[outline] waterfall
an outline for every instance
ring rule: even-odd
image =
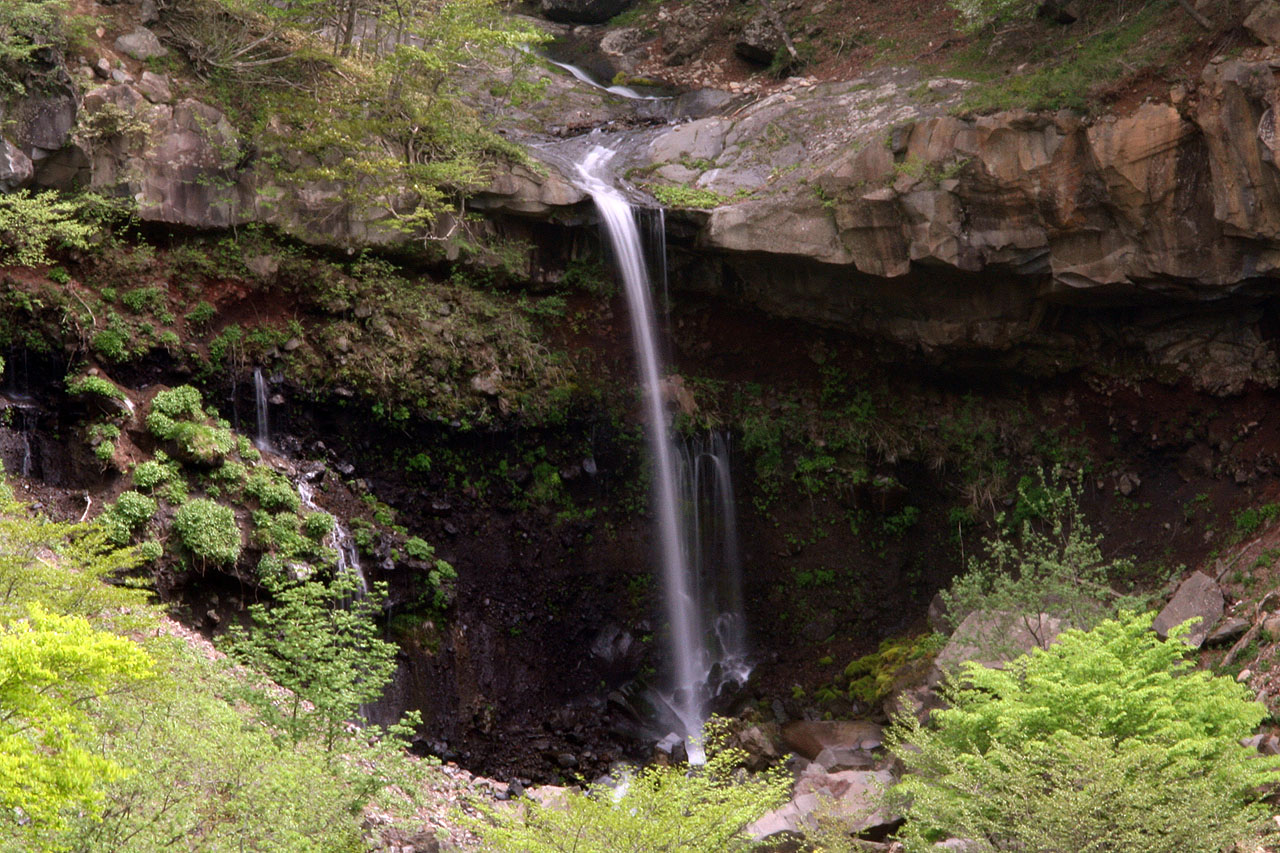
[[[700,449],[678,453],[671,439],[663,389],[663,374],[656,332],[650,282],[635,212],[623,196],[600,177],[600,171],[614,152],[596,146],[578,166],[582,188],[592,196],[604,226],[625,288],[648,419],[648,438],[654,473],[654,492],[664,606],[669,636],[670,694],[662,698],[671,722],[686,741],[691,764],[705,760],[699,741],[711,697],[724,685],[723,673],[732,667],[737,673],[745,664],[740,595],[716,596],[714,583],[707,584],[711,566],[729,554],[736,574],[737,543],[727,456]],[[736,601],[735,615],[722,617],[718,610],[720,597]],[[708,527],[702,523],[698,508],[706,504],[717,518]],[[704,547],[703,527],[714,532],[715,545]],[[710,560],[708,548],[721,556]]]
[[[716,431],[705,437],[691,437],[681,444],[678,469],[690,570],[704,633],[704,689],[711,699],[727,687],[743,685],[750,673],[741,587],[741,560],[737,530],[736,507],[730,467],[730,441],[727,433]]]
[[[359,598],[365,597],[370,590],[359,557],[359,551],[348,530],[338,518],[334,515],[334,525],[327,539],[337,556],[337,570],[339,574],[352,577],[356,582]],[[309,483],[298,481],[296,485],[301,503],[304,507],[313,512],[324,511],[314,502],[314,490]]]
[[[268,415],[269,390],[261,368],[254,367],[253,374],[257,428],[255,444],[260,450],[271,451]]]

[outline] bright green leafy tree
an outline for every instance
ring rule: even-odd
[[[263,717],[289,734],[295,742],[316,736],[330,750],[361,705],[378,699],[395,669],[396,644],[382,640],[374,618],[385,596],[385,585],[378,585],[360,597],[356,580],[343,573],[327,583],[312,581],[277,588],[274,605],[259,604],[249,607],[254,626],[251,631],[235,626],[229,634],[230,653],[292,692],[283,702],[268,691],[251,694],[250,699]]]
[[[95,731],[84,704],[112,690],[147,677],[151,667],[150,656],[128,639],[95,629],[82,617],[53,614],[37,603],[30,604],[27,617],[0,627],[0,822],[26,824],[40,828],[61,825],[69,809],[96,813],[103,795],[102,786],[120,775],[120,766],[90,750]]]
[[[979,850],[1058,850],[1139,853],[1221,849],[1254,832],[1267,813],[1257,804],[1266,785],[1280,781],[1280,759],[1263,757],[1241,744],[1267,713],[1233,680],[1193,670],[1180,636],[1163,643],[1150,630],[1153,615],[1124,614],[1089,631],[1068,630],[1047,650],[1037,649],[1000,671],[969,663],[947,693],[952,707],[935,712],[928,728],[905,716],[897,721],[891,738],[908,772],[895,791],[905,795],[907,849],[922,852],[944,837],[973,839]]]

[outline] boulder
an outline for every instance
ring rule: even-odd
[[[156,34],[145,27],[139,26],[131,32],[117,38],[114,43],[114,49],[118,52],[124,53],[138,60],[162,57],[168,54],[168,50],[162,46]]]
[[[551,20],[559,22],[594,24],[604,23],[632,6],[635,0],[540,0],[538,8],[541,14]]]
[[[1255,38],[1264,43],[1273,46],[1280,46],[1280,3],[1275,0],[1262,0],[1252,11],[1244,21],[1244,26]]]
[[[878,748],[883,745],[883,727],[873,722],[860,720],[850,721],[819,721],[801,720],[787,723],[782,727],[782,738],[786,745],[797,753],[812,761],[825,749],[832,747],[844,747],[866,751]]]
[[[763,12],[759,12],[747,21],[734,44],[734,50],[737,55],[750,62],[767,65],[771,63],[783,43],[781,36],[769,17]]]
[[[792,799],[781,807],[765,815],[747,827],[747,834],[757,841],[786,834],[803,835],[806,829],[816,826],[819,821],[839,823],[851,834],[870,833],[897,823],[901,818],[887,810],[883,801],[885,792],[897,779],[887,770],[876,771],[806,772],[798,782]]]
[[[1250,626],[1249,620],[1236,616],[1232,616],[1223,620],[1206,638],[1204,644],[1209,646],[1223,644],[1234,641],[1244,634]]]
[[[0,192],[10,192],[25,184],[34,174],[33,162],[19,149],[7,140],[0,138]]]
[[[166,77],[154,74],[149,71],[144,71],[138,84],[137,88],[146,99],[152,103],[161,104],[167,104],[171,102],[173,97],[169,83]]]
[[[1193,648],[1200,647],[1223,614],[1224,608],[1224,597],[1218,584],[1206,574],[1196,571],[1179,585],[1170,602],[1163,608],[1154,621],[1152,627],[1160,638],[1165,639],[1173,628],[1192,618],[1199,619],[1184,639]]]
[[[839,746],[837,747],[826,747],[816,756],[813,763],[829,773],[851,770],[864,770],[874,768],[876,760],[869,750],[864,750],[857,747]]]
[[[957,672],[965,661],[974,661],[988,667],[999,668],[1010,660],[1035,648],[1048,648],[1064,627],[1062,620],[1043,613],[1036,615],[1023,615],[1002,611],[974,611],[964,619],[935,660],[928,682],[935,684],[943,677]]]

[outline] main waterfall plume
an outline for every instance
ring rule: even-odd
[[[596,146],[578,166],[582,187],[591,195],[600,214],[626,294],[648,421],[648,442],[654,470],[653,497],[656,511],[663,598],[669,638],[668,659],[671,671],[671,690],[661,703],[673,719],[658,721],[676,726],[686,741],[690,763],[701,763],[705,758],[699,740],[710,700],[726,681],[726,672],[738,683],[745,679],[741,611],[722,615],[716,606],[715,579],[704,577],[704,548],[700,543],[699,505],[702,501],[699,473],[712,455],[695,449],[683,455],[691,464],[682,465],[671,438],[663,390],[663,372],[657,339],[654,306],[641,237],[632,205],[599,174],[614,152]],[[736,586],[736,526],[732,519],[732,488],[727,484],[727,459],[713,462],[715,483],[708,493],[721,496],[713,514],[721,514],[717,525],[724,552],[734,552],[725,562],[734,564],[732,585]],[[736,590],[728,598],[741,599]]]

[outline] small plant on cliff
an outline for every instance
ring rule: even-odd
[[[1222,850],[1256,835],[1269,813],[1259,801],[1280,779],[1280,758],[1263,756],[1238,742],[1252,733],[1268,711],[1231,679],[1192,669],[1180,632],[1163,643],[1150,631],[1153,615],[1126,613],[1089,631],[1067,630],[1049,650],[1038,649],[997,671],[970,662],[947,692],[950,708],[935,711],[927,728],[908,715],[897,720],[888,740],[909,772],[894,791],[905,796],[901,805],[908,820],[902,837],[911,853],[933,850],[935,841],[949,837],[971,838],[979,850],[1057,850],[1140,853]]]
[[[202,561],[224,565],[234,563],[241,553],[241,535],[233,510],[207,499],[196,499],[183,504],[174,516],[173,527],[188,550]]]
[[[505,853],[616,853],[633,850],[648,853],[729,853],[748,850],[754,846],[741,830],[783,801],[791,779],[774,770],[746,776],[736,772],[744,754],[738,749],[718,748],[724,740],[714,720],[708,726],[708,761],[703,768],[649,765],[627,779],[616,779],[617,787],[596,786],[583,793],[568,788],[563,801],[545,806],[533,804],[525,811],[497,810],[480,806],[489,821],[477,821],[470,827],[481,837],[484,850]]]

